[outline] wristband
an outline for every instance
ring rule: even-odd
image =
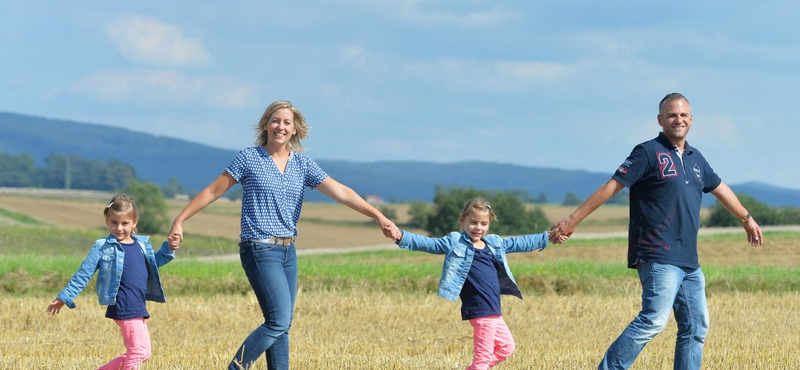
[[[745,217],[740,218],[740,221],[743,223],[747,222],[751,217],[751,214],[748,212]]]

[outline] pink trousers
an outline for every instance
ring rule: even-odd
[[[143,363],[151,357],[151,344],[149,332],[146,322],[144,318],[136,318],[125,320],[114,320],[120,328],[124,344],[126,348],[126,352],[98,369],[99,370],[138,370]]]
[[[505,360],[513,354],[515,350],[515,343],[509,329],[502,316],[497,315],[468,320],[474,329],[473,335],[474,349],[474,358],[472,363],[466,370],[484,370],[492,367]]]

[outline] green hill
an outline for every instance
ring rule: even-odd
[[[237,152],[173,138],[159,136],[110,126],[0,112],[0,151],[11,154],[28,153],[41,165],[46,157],[52,153],[64,155],[76,155],[89,159],[107,160],[113,158],[133,166],[139,179],[165,186],[173,176],[189,191],[199,191],[220,174]],[[487,162],[474,162],[443,163],[400,161],[358,162],[315,158],[321,167],[335,179],[348,185],[362,195],[376,195],[388,201],[431,201],[436,185],[471,186],[478,189],[495,190],[522,190],[534,197],[544,194],[549,202],[560,203],[570,191],[583,200],[610,178],[611,173],[598,173]],[[800,191],[775,187],[761,183],[730,185],[735,191],[746,193],[774,207],[785,206],[800,207]],[[306,199],[313,201],[330,200],[316,191],[309,191]],[[479,167],[482,176],[471,176]],[[713,196],[706,196],[706,203],[714,202]]]

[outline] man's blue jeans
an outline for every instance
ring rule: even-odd
[[[640,262],[637,268],[642,287],[642,309],[636,317],[610,346],[598,368],[602,370],[611,369],[625,369],[629,368],[647,343],[665,328],[670,315],[670,309],[674,310],[678,327],[674,363],[674,370],[692,370],[700,368],[705,338],[709,327],[709,319],[705,291],[705,278],[700,268],[690,269],[667,264]]]
[[[276,244],[246,242],[240,244],[240,255],[242,266],[259,303],[265,321],[248,336],[238,350],[228,369],[233,370],[248,369],[262,354],[266,354],[267,368],[271,370],[287,370],[289,366],[289,338],[288,333],[291,325],[297,290],[297,267],[296,252],[294,243],[287,247]]]

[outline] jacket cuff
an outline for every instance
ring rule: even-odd
[[[160,249],[161,252],[167,256],[175,258],[175,253],[174,251],[170,249],[168,241],[164,241],[161,246]]]
[[[56,298],[60,300],[65,303],[65,304],[68,308],[72,309],[76,308],[76,305],[73,300],[66,297],[62,294],[59,294]]]
[[[544,244],[539,251],[544,251],[545,249],[549,244],[549,234],[547,230],[546,229],[543,233],[544,240]]]

